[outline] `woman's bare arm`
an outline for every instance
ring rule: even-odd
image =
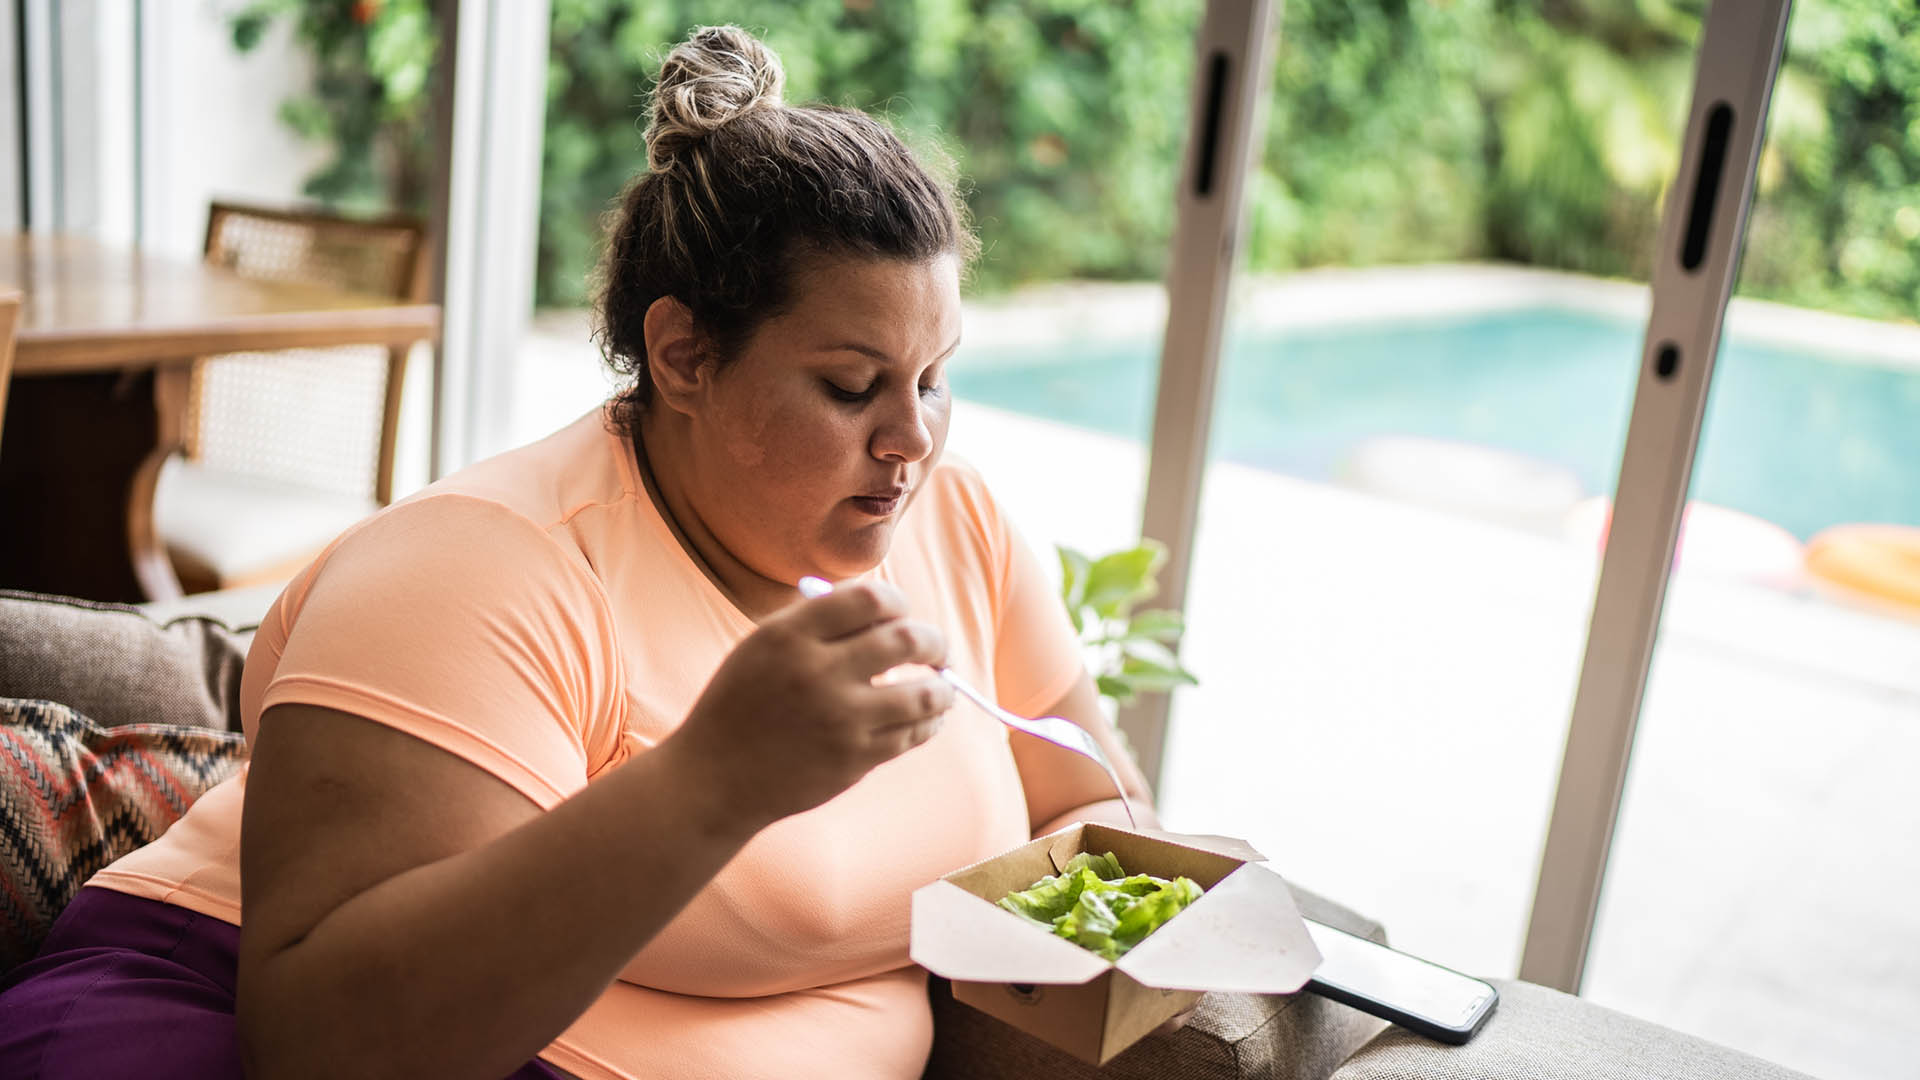
[[[249,1072],[258,1076],[503,1076],[535,1056],[600,994],[627,961],[709,881],[754,833],[754,823],[713,799],[721,788],[669,740],[546,814],[504,782],[442,749],[365,719],[323,708],[288,705],[263,716],[248,782],[243,843],[244,912],[239,977],[240,1024]]]
[[[904,662],[940,666],[946,646],[937,629],[904,619],[904,599],[893,587],[869,582],[796,604],[769,619],[731,653],[675,733],[545,813],[509,785],[449,752],[365,718],[312,706],[278,705],[261,716],[247,783],[242,838],[243,914],[237,992],[240,1034],[248,1071],[255,1076],[496,1078],[518,1069],[574,1021],[640,949],[766,824],[826,802],[875,766],[930,739],[953,698],[947,684],[931,676],[875,687],[871,677]]]

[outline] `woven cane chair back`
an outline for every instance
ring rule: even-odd
[[[226,354],[197,363],[190,389],[184,435],[188,459],[223,471],[346,495],[367,494],[384,504],[391,495],[392,450],[399,409],[398,382],[404,370],[405,352],[368,346]],[[365,221],[320,214],[216,203],[211,207],[206,244],[206,260],[252,279],[316,284],[403,300],[419,296],[425,228],[413,219]]]

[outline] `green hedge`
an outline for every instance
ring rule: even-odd
[[[1172,193],[1188,105],[1199,0],[813,0],[749,4],[716,0],[554,0],[537,284],[541,304],[582,303],[601,214],[642,159],[643,95],[662,54],[694,24],[734,21],[761,33],[785,60],[790,100],[825,100],[883,112],[910,140],[955,160],[985,249],[974,287],[989,290],[1054,278],[1148,279],[1160,275],[1172,226]],[[1645,277],[1665,186],[1674,173],[1704,3],[1696,0],[1286,0],[1265,144],[1251,192],[1247,265],[1262,272],[1309,266],[1493,258],[1609,275]],[[1920,305],[1920,8],[1878,0],[1803,0],[1796,4],[1752,215],[1740,291],[1808,306],[1911,320]],[[329,84],[285,112],[307,132],[337,140],[342,160],[314,180],[316,195],[373,202],[419,169],[374,168],[422,153],[418,69],[423,0],[345,5],[314,0],[265,0],[240,20],[297,10],[305,36],[323,55],[364,61],[358,82],[351,62],[322,64]],[[355,100],[379,123],[355,122]]]
[[[1155,274],[1171,229],[1171,159],[1178,154],[1196,6],[1167,0],[1148,0],[1123,7],[1101,0],[813,0],[752,6],[703,0],[663,3],[620,0],[555,0],[538,287],[544,302],[578,303],[595,242],[597,217],[642,159],[642,96],[665,50],[695,24],[736,21],[756,31],[780,54],[788,73],[788,100],[850,104],[886,114],[907,139],[957,161],[986,250],[976,277],[986,287],[1062,277],[1136,277]]]

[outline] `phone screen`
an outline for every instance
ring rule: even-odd
[[[1324,959],[1312,976],[1315,981],[1388,1006],[1449,1029],[1465,1030],[1493,993],[1489,984],[1307,919],[1309,933]]]

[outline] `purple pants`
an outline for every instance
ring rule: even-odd
[[[84,888],[62,912],[36,958],[0,979],[0,1077],[18,1080],[137,1076],[154,1080],[240,1080],[243,1076],[236,1029],[234,992],[239,929],[229,923],[173,905],[98,888]],[[563,1075],[537,1060],[516,1071],[508,1080],[552,1080]]]

